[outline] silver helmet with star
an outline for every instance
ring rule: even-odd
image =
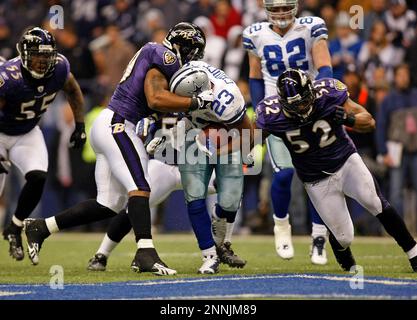
[[[211,89],[211,84],[208,76],[206,72],[203,68],[196,66],[186,64],[183,68],[179,69],[172,77],[169,85],[170,91],[178,95],[183,96],[189,97],[196,96],[200,93],[207,90]]]

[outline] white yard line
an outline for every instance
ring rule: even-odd
[[[139,283],[127,283],[127,285],[138,286],[144,286],[163,285],[168,284],[191,283],[215,282],[218,281],[239,281],[259,279],[280,279],[287,278],[289,279],[294,278],[317,279],[333,281],[343,281],[348,282],[352,281],[352,277],[346,276],[337,276],[319,275],[297,274],[295,275],[275,275],[253,276],[231,277],[200,279],[183,279],[173,280],[151,281]],[[368,283],[388,285],[413,285],[417,287],[417,281],[403,281],[379,279],[368,279],[364,278],[364,283]]]

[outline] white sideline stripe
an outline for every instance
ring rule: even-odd
[[[157,300],[178,300],[213,299],[228,299],[241,298],[245,299],[262,298],[280,298],[284,299],[299,298],[303,299],[304,298],[321,299],[325,298],[329,299],[366,299],[373,300],[402,299],[406,299],[417,300],[417,296],[401,296],[379,295],[358,295],[336,294],[274,294],[238,294],[234,295],[218,295],[196,296],[177,296],[163,297],[151,298]]]
[[[264,279],[296,278],[315,279],[327,280],[334,281],[343,281],[350,282],[352,279],[352,277],[325,276],[311,275],[302,274],[300,275],[284,275],[262,276],[250,276],[227,278],[201,279],[185,279],[161,281],[151,281],[144,283],[129,283],[126,285],[139,286],[144,286],[163,285],[168,284],[191,283],[214,282],[219,281],[239,281],[243,280]],[[417,287],[417,282],[413,282],[390,280],[364,279],[363,283],[368,283],[388,285],[413,285]]]
[[[4,291],[0,291],[0,297],[4,296],[8,296],[21,295],[29,294],[33,293],[31,291],[21,292],[18,291],[14,292]]]

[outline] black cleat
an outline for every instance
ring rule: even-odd
[[[414,257],[410,259],[409,260],[412,268],[414,272],[417,272],[417,256]]]
[[[337,261],[344,271],[350,271],[352,267],[354,267],[356,264],[355,260],[349,247],[346,249],[342,251],[338,250],[333,250],[335,257]]]
[[[24,252],[22,244],[21,230],[22,228],[15,226],[11,224],[3,232],[3,238],[9,242],[9,255],[14,259],[18,261],[21,261],[24,257]]]
[[[156,275],[164,276],[167,275],[176,275],[177,271],[168,267],[159,257],[155,249],[156,248],[142,248],[137,250],[134,260],[132,262],[131,267],[132,271],[137,272],[150,272]]]
[[[106,269],[107,261],[107,257],[103,254],[97,253],[90,259],[88,263],[87,270],[94,271],[105,271]]]
[[[218,256],[221,263],[226,264],[233,268],[242,268],[246,265],[247,261],[234,254],[234,252],[231,248],[231,243],[229,242],[224,242],[221,246],[217,247],[216,245],[216,251]]]
[[[23,225],[24,223],[24,230],[27,238],[28,252],[29,257],[33,265],[37,265],[39,262],[39,252],[41,248],[43,242],[49,235],[44,219],[37,219],[29,218],[24,220]]]

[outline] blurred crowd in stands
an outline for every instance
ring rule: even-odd
[[[29,26],[42,26],[52,32],[56,38],[59,52],[67,57],[71,65],[71,70],[80,84],[86,99],[86,122],[87,130],[98,113],[107,103],[134,53],[147,41],[161,42],[169,28],[180,21],[191,21],[203,28],[208,40],[204,60],[216,67],[221,68],[238,84],[247,102],[248,113],[253,114],[248,86],[248,68],[247,55],[241,43],[243,29],[250,24],[267,19],[260,0],[21,0],[0,0],[0,55],[9,60],[17,55],[15,47],[23,30]],[[360,134],[349,132],[364,159],[397,210],[402,213],[410,229],[415,232],[417,228],[417,97],[417,1],[395,0],[300,0],[299,16],[320,16],[325,20],[329,33],[328,44],[332,58],[334,76],[347,84],[351,98],[367,108],[377,120],[376,133]],[[72,115],[68,104],[63,97],[59,97],[44,116],[41,125],[49,149],[50,167],[47,185],[35,215],[47,217],[86,198],[95,197],[94,168],[95,157],[88,143],[82,151],[69,150],[67,145],[73,124]],[[245,194],[242,202],[240,232],[272,233],[272,218],[269,189],[272,172],[267,155],[260,176],[246,176]],[[13,170],[9,175],[6,190],[0,201],[0,227],[13,211],[22,180]],[[372,216],[351,200],[349,203],[357,234],[380,235],[381,231]],[[307,234],[309,223],[306,211],[306,197],[293,197],[290,209],[294,233]],[[176,231],[175,227],[163,221],[174,221],[168,217],[174,215],[186,221],[186,211],[168,210],[162,206],[155,214],[154,224],[163,231]],[[55,5],[62,5],[64,16],[64,29],[52,29],[49,21],[55,13],[49,9]],[[350,12],[353,5],[359,5],[364,9],[363,28],[352,29],[352,16],[358,12]],[[303,194],[301,182],[293,182],[294,194]],[[95,231],[105,225],[99,223],[91,227]],[[179,192],[171,197],[182,197]]]

